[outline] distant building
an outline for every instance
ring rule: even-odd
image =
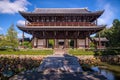
[[[94,38],[94,41],[98,50],[100,47],[101,49],[105,49],[106,48],[106,44],[107,44],[109,40],[104,37],[105,38]]]
[[[74,48],[89,48],[90,46],[89,44],[91,40],[90,35],[98,32],[104,29],[105,27],[105,25],[97,25],[97,19],[102,15],[104,11],[97,11],[93,12],[88,10],[89,9],[83,8],[37,8],[32,12],[24,12],[20,11],[19,13],[26,19],[25,24],[25,26],[17,25],[20,30],[22,30],[22,31],[32,35],[33,37],[31,43],[32,41],[32,46],[35,48],[40,48],[40,47],[44,48],[48,48],[49,43],[49,39],[53,39],[54,40],[54,44],[53,46],[54,48],[58,48],[62,45],[64,48],[68,48],[72,46]],[[73,41],[72,44],[74,45],[70,45],[70,42]],[[23,35],[24,37],[24,34]]]

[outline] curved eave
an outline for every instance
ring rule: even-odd
[[[94,26],[88,26],[90,27],[82,26],[77,26],[79,27],[75,26],[77,27],[67,26],[68,27],[62,26],[64,27],[56,26],[58,27],[54,26],[55,27],[49,26],[35,26],[31,27],[33,26],[27,27],[29,26],[25,27],[19,26],[17,24],[17,27],[21,30],[25,32],[34,31],[91,31],[92,32],[93,30],[94,33],[102,30],[105,28],[105,25],[99,26],[100,27]]]
[[[19,13],[23,16],[30,16],[31,14],[31,16],[35,15],[39,16],[37,15],[49,15],[62,14],[67,14],[65,15],[70,14],[85,15],[99,15],[99,17],[102,13],[103,15],[104,10],[100,10],[102,11],[91,12],[81,13],[74,13],[76,12],[70,13],[39,13],[31,12],[27,12],[19,11]]]

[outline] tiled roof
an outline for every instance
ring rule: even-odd
[[[87,8],[36,8],[34,11],[34,13],[87,13],[91,12],[90,10],[89,12]]]
[[[68,28],[66,29],[70,28],[74,29],[75,27],[76,29],[79,28],[83,29],[81,28],[85,29],[90,28],[88,29],[97,28],[102,28],[106,26],[100,25],[99,27],[97,26],[31,26],[21,27],[24,28],[29,28],[27,29],[34,28],[40,28],[38,29],[45,28]],[[17,25],[20,27],[22,26]]]
[[[108,41],[108,39],[104,37],[105,38],[100,38],[100,41]],[[94,38],[95,41],[99,41],[99,38]]]
[[[96,31],[97,30],[101,30],[105,28],[105,26],[98,26],[100,27],[94,26],[74,26],[76,27],[72,26],[73,27],[69,26],[27,26],[25,27],[17,25],[19,29],[24,30],[83,30],[87,31],[92,30]]]

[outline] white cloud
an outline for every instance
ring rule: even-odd
[[[12,2],[9,0],[0,0],[0,13],[14,14],[18,12],[19,11],[25,11],[29,9],[26,7],[26,6],[30,4],[27,0],[16,0],[13,2]]]
[[[0,31],[3,31],[3,29],[4,28],[0,27]]]
[[[25,26],[25,21],[21,20],[19,20],[18,22],[17,20],[17,25],[24,26]]]
[[[4,32],[4,31],[3,27],[0,27],[0,34],[3,34]]]
[[[101,8],[105,10],[105,11],[102,16],[98,19],[98,23],[99,25],[103,24],[107,24],[107,27],[111,27],[112,25],[112,23],[115,17],[115,10],[113,6],[109,3],[104,3],[104,1],[102,0],[103,1],[99,0],[98,0],[99,4],[98,3],[98,8]]]

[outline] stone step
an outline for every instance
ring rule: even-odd
[[[62,55],[67,54],[67,49],[56,48],[55,50],[54,48],[54,54],[58,54]]]

